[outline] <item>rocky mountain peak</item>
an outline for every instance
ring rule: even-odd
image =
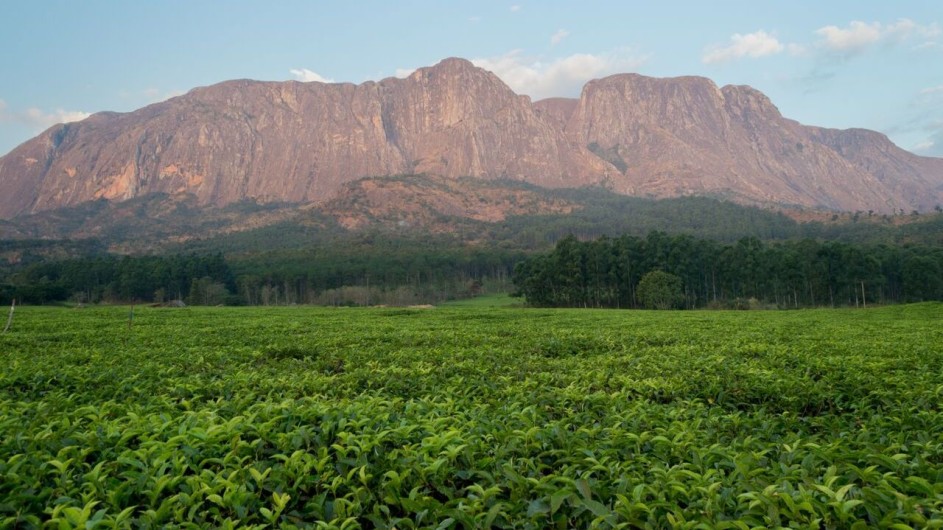
[[[495,75],[460,58],[450,58],[405,77],[358,84],[235,80],[195,89],[187,94],[128,113],[98,113],[81,122],[54,126],[0,159],[0,219],[100,199],[123,200],[152,193],[191,194],[199,205],[220,206],[244,200],[322,203],[343,192],[345,184],[362,178],[417,173],[449,178],[514,179],[549,187],[603,185],[622,193],[661,197],[700,194],[726,197],[749,203],[797,205],[855,210],[928,209],[943,201],[943,160],[919,157],[898,149],[881,134],[862,130],[837,131],[804,126],[784,118],[768,97],[751,87],[730,85],[720,88],[704,77],[655,78],[623,73],[587,82],[579,99],[554,98],[536,102],[515,93]]]
[[[562,130],[576,109],[579,103],[579,99],[571,98],[548,98],[534,102],[534,108],[537,113],[543,117],[551,120]]]
[[[423,74],[464,75],[462,74],[479,75],[483,74],[488,75],[494,75],[487,71],[476,66],[470,61],[466,59],[457,57],[447,57],[434,65],[417,69],[412,75]]]
[[[744,119],[748,119],[752,116],[761,117],[766,120],[774,120],[782,118],[780,111],[765,94],[747,85],[727,85],[719,90],[723,96],[726,107],[731,114],[737,115]]]

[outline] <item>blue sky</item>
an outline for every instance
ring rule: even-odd
[[[943,0],[715,1],[450,1],[352,2],[276,1],[49,1],[4,0],[0,26],[0,155],[57,122],[75,120],[99,110],[130,111],[191,89],[229,79],[362,81],[400,75],[450,56],[465,57],[494,72],[517,91],[534,97],[577,96],[584,81],[618,72],[634,72],[654,76],[702,75],[724,84],[748,84],[766,93],[785,115],[806,124],[840,128],[863,127],[885,132],[900,146],[920,154],[943,156]]]

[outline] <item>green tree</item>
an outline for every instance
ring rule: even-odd
[[[645,274],[638,283],[637,293],[642,306],[649,309],[672,309],[681,307],[684,301],[681,277],[659,270],[654,270]]]
[[[192,279],[190,291],[187,303],[190,305],[223,305],[230,294],[223,283],[215,281],[211,278],[207,276],[198,279]]]

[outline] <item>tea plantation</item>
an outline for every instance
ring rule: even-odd
[[[137,308],[129,326],[129,308],[18,308],[10,331],[0,335],[0,528],[201,528],[210,527],[333,528],[943,528],[943,304],[921,304],[869,309],[744,312],[651,312],[462,307],[428,309],[210,308]]]

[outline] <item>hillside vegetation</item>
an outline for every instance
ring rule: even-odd
[[[633,291],[642,274],[666,266],[684,279],[691,306],[755,296],[781,306],[855,304],[854,281],[866,300],[889,302],[937,298],[935,287],[903,279],[902,270],[921,271],[921,277],[932,277],[943,243],[943,215],[832,214],[834,221],[821,212],[788,212],[808,219],[802,223],[781,212],[752,208],[712,199],[691,197],[658,201],[620,196],[600,188],[552,191],[521,183],[463,180],[447,183],[416,175],[384,179],[365,179],[351,189],[405,188],[415,195],[430,187],[442,192],[468,191],[471,197],[453,197],[494,214],[495,205],[486,202],[505,192],[541,203],[566,205],[570,213],[513,215],[489,221],[449,214],[433,205],[413,204],[401,210],[388,206],[377,212],[374,199],[353,194],[320,210],[291,205],[234,204],[219,210],[195,208],[191,201],[161,195],[39,214],[0,225],[10,239],[0,241],[0,303],[9,304],[12,298],[35,304],[69,300],[77,302],[158,302],[179,297],[192,304],[271,305],[300,303],[355,305],[436,303],[486,293],[513,291],[510,279],[515,266],[529,256],[543,254],[571,235],[582,242],[606,237],[611,241],[652,237],[681,243],[669,258],[654,244],[652,253],[633,250],[620,265],[634,269],[607,290]],[[766,273],[761,267],[725,258],[743,253],[767,263],[776,249],[791,247],[787,261],[776,261],[776,286],[759,286],[751,277]],[[593,300],[548,305],[635,306],[634,294],[593,294]],[[354,229],[340,223],[358,219]],[[680,258],[686,270],[675,270]],[[763,256],[752,256],[760,246]]]

